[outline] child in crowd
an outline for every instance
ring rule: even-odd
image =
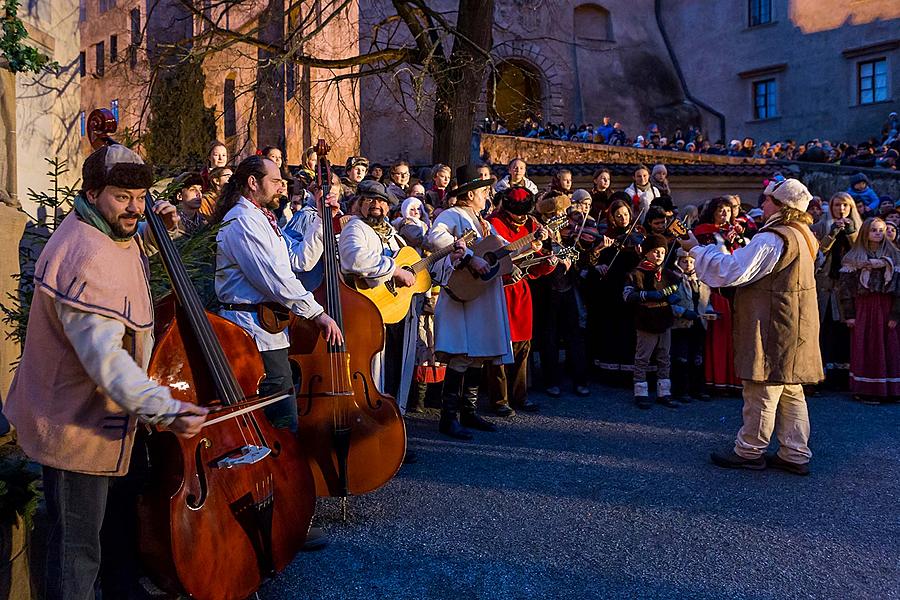
[[[875,216],[864,222],[851,250],[843,257],[838,289],[843,316],[852,333],[850,365],[850,390],[864,403],[877,404],[900,395],[900,332],[897,328],[900,316],[900,252],[886,239],[886,222]]]
[[[671,305],[675,318],[672,328],[672,338],[671,355],[675,367],[672,378],[674,399],[682,403],[689,403],[692,398],[707,400],[711,399],[704,391],[704,364],[706,321],[715,319],[715,313],[709,311],[710,289],[708,285],[700,281],[695,271],[694,258],[687,252],[678,247],[675,272],[679,277],[678,289],[676,293],[679,297],[678,303]]]
[[[679,281],[677,275],[671,271],[663,268],[667,252],[667,240],[663,235],[649,234],[642,244],[643,260],[627,277],[623,294],[625,301],[635,305],[636,345],[633,376],[635,402],[640,409],[651,408],[646,372],[655,353],[657,370],[657,395],[656,402],[670,408],[678,408],[671,396],[670,363],[671,329],[674,319],[672,306],[680,300],[676,293]]]

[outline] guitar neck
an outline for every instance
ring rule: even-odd
[[[424,269],[429,268],[437,262],[452,253],[455,243],[454,243],[433,252],[428,256],[421,259],[411,266],[412,272],[417,273]],[[460,238],[468,245],[471,235],[467,234]]]

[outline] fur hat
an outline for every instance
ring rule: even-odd
[[[142,158],[136,153],[124,146],[116,144],[111,146],[104,146],[95,151],[85,160],[82,169],[83,191],[100,190],[109,185],[127,189],[147,189],[153,185],[153,172],[150,165],[145,164]]]
[[[512,214],[517,215],[525,215],[533,211],[535,204],[535,195],[523,186],[514,186],[503,190],[497,193],[495,198],[503,209]]]
[[[649,234],[641,244],[642,253],[645,255],[652,250],[659,248],[668,249],[668,240],[663,235],[657,234]]]
[[[782,181],[773,181],[769,183],[763,193],[765,196],[771,196],[781,204],[800,211],[805,212],[807,209],[812,196],[806,187],[797,179],[790,178]]]
[[[571,204],[571,200],[569,196],[561,192],[551,190],[544,193],[537,202],[537,211],[543,215],[549,215],[565,213]]]

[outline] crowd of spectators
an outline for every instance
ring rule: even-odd
[[[753,138],[710,141],[702,131],[693,125],[666,133],[655,123],[649,125],[646,132],[632,137],[625,132],[620,123],[605,115],[598,126],[593,123],[572,124],[547,122],[542,124],[537,118],[527,118],[520,127],[510,130],[502,119],[485,120],[482,129],[487,132],[503,135],[514,135],[522,137],[614,145],[650,149],[741,157],[836,164],[866,168],[896,169],[900,151],[900,121],[896,112],[891,112],[879,134],[859,143],[839,142],[818,138],[802,141],[791,139],[758,142]]]

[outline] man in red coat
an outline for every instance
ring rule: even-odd
[[[489,366],[487,371],[488,383],[494,411],[499,416],[511,416],[515,414],[514,407],[526,412],[537,412],[540,405],[527,399],[527,365],[531,347],[533,314],[531,291],[526,279],[540,277],[553,271],[557,261],[552,257],[532,267],[525,276],[516,271],[505,278],[504,283],[514,360],[513,364]],[[537,231],[536,239],[532,249],[539,253],[541,246],[540,240],[546,237],[546,232],[531,214],[535,203],[535,195],[525,188],[516,186],[498,192],[495,198],[500,207],[488,219],[499,235],[509,242],[513,242]]]

